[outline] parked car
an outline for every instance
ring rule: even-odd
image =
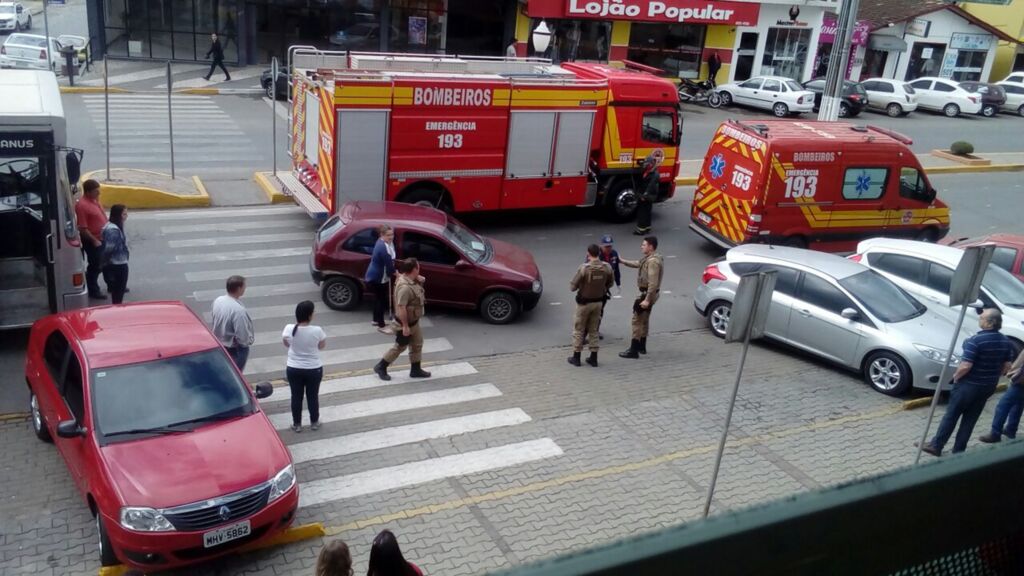
[[[0,32],[18,32],[22,30],[30,30],[32,27],[32,17],[30,12],[21,2],[0,2]]]
[[[977,93],[981,95],[982,99],[982,107],[979,114],[986,117],[990,117],[995,116],[1007,101],[1007,95],[1004,89],[1000,85],[974,81],[962,81],[959,86],[971,93]]]
[[[777,118],[812,111],[814,107],[814,94],[790,78],[770,76],[757,76],[741,82],[723,84],[717,88],[723,107],[732,103],[770,110]]]
[[[954,322],[934,312],[884,276],[859,264],[835,255],[796,248],[759,245],[744,245],[728,250],[725,260],[706,266],[694,299],[696,310],[705,317],[711,333],[722,338],[726,333],[741,274],[773,270],[778,274],[764,331],[768,338],[821,357],[861,374],[868,385],[885,395],[899,395],[913,388],[935,389],[938,383]],[[961,331],[960,340],[969,335]],[[960,360],[954,357],[951,366]]]
[[[918,95],[919,108],[942,112],[946,117],[958,117],[961,113],[970,114],[978,114],[982,108],[982,96],[974,92],[969,92],[950,79],[931,77],[923,77],[909,83]]]
[[[883,274],[932,307],[942,311],[950,318],[955,318],[960,310],[949,308],[949,288],[955,270],[964,252],[961,248],[916,241],[881,238],[876,238],[859,242],[856,255],[850,257]],[[982,282],[979,297],[986,308],[991,307],[998,308],[1004,316],[1002,331],[1013,341],[1018,352],[1024,345],[1024,284],[1010,273],[994,263],[990,263]]]
[[[313,281],[321,287],[323,302],[334,310],[351,310],[358,306],[366,290],[362,280],[368,266],[380,225],[389,223],[394,229],[397,258],[416,257],[420,264],[422,275],[429,280],[426,288],[427,304],[477,310],[486,321],[495,324],[505,324],[513,321],[521,312],[533,309],[539,301],[542,291],[542,280],[533,256],[527,251],[508,243],[479,236],[445,212],[424,206],[390,202],[359,202],[345,204],[339,213],[326,221],[315,235],[312,253],[311,270]]]
[[[50,38],[50,50],[47,50],[46,37],[42,35],[16,33],[8,36],[0,48],[0,68],[28,68],[46,70],[50,69],[59,70],[64,58],[60,55],[61,45],[57,39]]]
[[[860,83],[844,80],[843,82],[842,97],[840,104],[839,117],[855,117],[867,106],[867,94],[863,87]],[[824,78],[816,78],[803,84],[804,88],[814,93],[814,111],[817,112],[820,108],[823,94],[826,82]]]
[[[996,244],[991,263],[1009,272],[1024,283],[1024,235],[1020,235],[1001,233],[995,233],[973,238],[960,238],[952,239],[942,243],[959,248],[963,248],[987,243]]]
[[[245,544],[270,538],[290,526],[298,504],[298,491],[291,456],[256,400],[272,394],[271,383],[259,383],[254,394],[229,356],[203,322],[181,302],[149,302],[83,309],[51,315],[35,322],[29,335],[25,368],[33,430],[39,439],[56,444],[83,499],[94,516],[100,561],[105,566],[123,563],[146,573],[184,565],[225,554]]]
[[[276,82],[272,86],[271,77],[271,69],[264,70],[261,75],[260,84],[264,90],[267,97],[273,100],[287,100],[290,92],[290,74],[288,66],[279,66]]]
[[[909,84],[901,81],[884,78],[871,78],[860,82],[867,94],[869,108],[877,110],[883,110],[891,117],[905,116],[917,109],[918,105],[917,95],[913,87]]]
[[[1024,116],[1024,84],[1020,84],[1009,82],[1001,82],[997,83],[1006,94],[1006,100],[1002,106],[1002,111],[1014,112],[1021,116]]]
[[[1024,71],[1019,71],[1017,72],[1013,72],[1006,77],[1000,82],[1007,82],[1019,84],[1024,84]]]
[[[378,51],[380,48],[380,26],[379,22],[359,22],[344,29],[334,32],[329,38],[329,42],[340,49],[347,50]]]

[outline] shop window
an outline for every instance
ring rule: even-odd
[[[645,141],[655,143],[669,145],[674,145],[675,143],[673,136],[674,124],[672,115],[667,113],[657,112],[649,112],[643,114],[642,129],[642,136]]]
[[[758,34],[755,32],[743,32],[740,36],[740,41],[735,56],[735,62],[733,72],[733,81],[738,82],[750,78],[753,72],[758,40]]]
[[[389,41],[390,49],[416,53],[443,53],[445,49],[446,26],[445,19],[445,2],[441,0],[394,0],[392,4],[390,37]]]
[[[872,200],[881,198],[884,193],[888,172],[887,168],[866,168],[852,167],[845,170],[842,193],[845,200]]]
[[[942,63],[944,58],[946,46],[942,44],[915,42],[911,51],[910,58],[905,77],[905,80],[912,80],[917,78],[938,75]]]
[[[987,56],[987,51],[958,50],[952,78],[957,81],[972,81],[980,80]]]
[[[1016,72],[1019,71],[1024,70],[1024,53],[1017,53],[1013,62],[1012,71]]]
[[[811,30],[804,28],[769,28],[764,53],[762,60],[761,74],[766,75],[782,76],[798,80],[802,78],[810,45]]]
[[[699,78],[701,63],[701,55],[703,51],[706,25],[674,24],[632,23],[630,30],[630,39],[627,59],[660,69],[670,76],[685,78]]]
[[[528,45],[527,55],[531,57],[542,57],[549,58],[556,63],[567,61],[588,61],[607,62],[610,48],[611,23],[589,20],[544,20],[552,33],[548,49],[543,53],[537,53],[532,42],[532,31],[540,24],[541,19],[533,18],[530,27],[531,33],[528,39],[519,38],[519,41],[527,41]]]

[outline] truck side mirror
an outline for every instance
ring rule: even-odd
[[[66,156],[66,164],[68,180],[73,185],[77,184],[81,176],[81,160],[77,152],[68,152]]]

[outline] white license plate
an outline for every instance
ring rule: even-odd
[[[710,225],[712,221],[712,217],[709,215],[703,212],[698,212],[698,219],[702,222],[707,225]]]
[[[204,533],[203,537],[205,548],[211,548],[227,542],[248,536],[251,532],[250,521],[246,520],[226,527]]]

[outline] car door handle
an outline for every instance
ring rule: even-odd
[[[799,309],[798,312],[801,316],[806,317],[810,317],[811,315],[811,311],[807,309]]]

